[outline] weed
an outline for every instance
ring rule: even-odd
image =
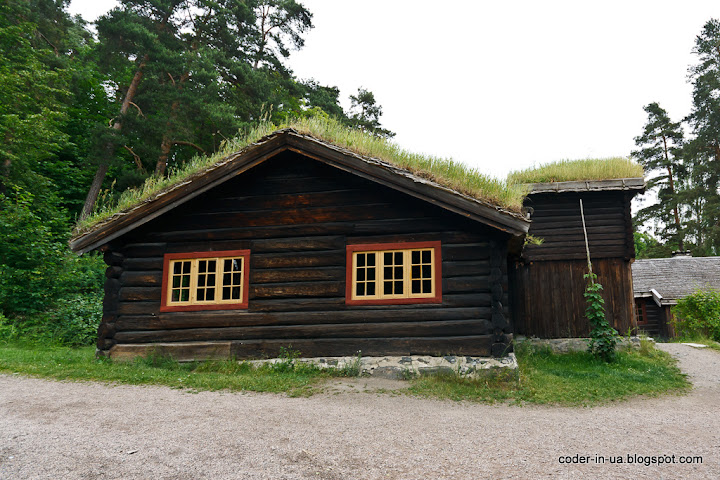
[[[508,184],[514,184],[546,183],[553,182],[590,180],[599,180],[644,177],[644,172],[642,166],[628,158],[616,157],[614,158],[571,160],[565,160],[548,163],[542,166],[529,168],[525,170],[511,172],[508,176]]]

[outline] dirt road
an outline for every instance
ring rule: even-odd
[[[14,375],[0,375],[0,479],[46,478],[51,479],[199,479],[480,479],[589,478],[716,479],[720,470],[720,353],[670,343],[660,347],[676,355],[696,386],[690,395],[635,400],[597,408],[577,408],[490,406],[369,393],[322,394],[308,398],[290,398],[269,394],[189,393],[161,387],[109,386],[100,384],[46,381]],[[700,457],[703,463],[681,464],[681,457]],[[672,463],[653,464],[653,456]],[[365,380],[359,380],[354,390],[363,390]],[[561,463],[561,457],[571,462],[584,460],[590,463]]]

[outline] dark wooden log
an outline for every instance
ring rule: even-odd
[[[134,271],[128,272],[126,271],[121,275],[120,280],[123,286],[128,287],[145,287],[162,286],[162,271]]]
[[[139,302],[123,302],[118,305],[117,310],[118,314],[125,315],[143,315],[156,316],[159,312],[160,306],[160,302],[155,301],[147,302]]]
[[[123,331],[115,333],[114,339],[119,343],[184,342],[184,341],[221,340],[299,338],[303,339],[336,338],[370,338],[407,336],[411,334],[413,337],[442,336],[480,335],[492,333],[491,323],[486,320],[458,320],[452,321],[372,323],[272,326],[209,328],[139,331]]]
[[[119,266],[123,264],[124,256],[119,252],[111,250],[107,250],[104,254],[104,260],[107,265],[112,266]]]
[[[462,276],[479,276],[488,275],[490,272],[490,265],[489,260],[484,260],[482,261],[443,261],[442,270],[443,278],[457,277]]]
[[[314,268],[310,268],[272,269],[259,269],[251,270],[250,275],[250,281],[251,285],[256,285],[268,283],[316,281],[333,280],[339,282],[345,282],[345,267],[322,267]]]
[[[131,301],[142,301],[149,302],[151,301],[160,302],[161,296],[161,287],[124,287],[120,289],[119,297],[122,302]]]
[[[161,256],[165,253],[166,243],[162,242],[161,243],[155,242],[148,242],[144,243],[133,243],[125,245],[122,251],[125,257],[129,258],[136,257],[154,257]]]
[[[130,271],[143,271],[162,270],[163,266],[163,257],[148,257],[146,258],[127,258],[124,262],[125,270]]]
[[[182,328],[201,328],[286,325],[303,325],[345,323],[376,323],[390,319],[395,322],[437,321],[446,320],[478,320],[491,318],[491,307],[446,308],[422,309],[397,308],[385,306],[381,309],[367,310],[360,310],[292,312],[268,312],[264,313],[240,311],[215,311],[210,315],[206,312],[183,312],[161,313],[156,317],[122,315],[116,322],[116,330],[160,330]]]
[[[308,252],[301,255],[294,253],[257,254],[251,255],[250,264],[252,269],[287,268],[334,266],[341,266],[345,264],[345,250],[340,250],[317,252]]]
[[[293,339],[279,340],[233,341],[231,349],[234,357],[239,359],[256,358],[271,358],[279,356],[281,347],[299,351],[303,357],[330,356],[344,356],[360,354],[364,356],[375,356],[392,355],[396,356],[411,355],[432,355],[437,356],[452,355],[489,356],[491,352],[491,336],[483,336],[404,338],[370,339],[317,339],[309,340]]]
[[[473,292],[474,293],[488,292],[490,289],[490,279],[486,276],[478,276],[474,277],[461,277],[443,278],[443,292],[448,294],[455,293]]]
[[[110,266],[106,269],[105,274],[106,278],[111,279],[119,278],[123,272],[123,268],[120,266]]]
[[[296,282],[269,284],[250,285],[249,290],[249,296],[250,300],[264,298],[284,298],[307,297],[339,297],[344,296],[345,290],[345,285],[336,281],[334,282]]]
[[[484,260],[489,258],[491,253],[489,244],[485,243],[480,243],[476,244],[463,244],[443,245],[442,252],[442,256],[443,260],[451,261],[466,260],[471,261]]]

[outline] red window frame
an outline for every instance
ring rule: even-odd
[[[442,303],[442,266],[441,241],[429,241],[425,242],[410,242],[359,244],[346,245],[346,294],[345,301],[346,305],[390,305],[413,304]],[[354,252],[422,249],[432,248],[433,250],[435,293],[434,297],[406,298],[372,299],[353,299],[353,278],[354,274],[353,263],[353,256]]]
[[[213,251],[182,253],[169,253],[164,255],[163,268],[162,291],[160,312],[201,311],[222,310],[243,309],[247,309],[249,301],[248,297],[249,291],[249,270],[250,250],[228,250],[226,251]],[[243,282],[242,293],[242,302],[238,303],[210,304],[180,305],[168,305],[168,284],[170,276],[170,261],[175,260],[213,258],[219,258],[222,257],[243,257],[243,267],[242,278]]]

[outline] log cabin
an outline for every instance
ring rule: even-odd
[[[633,287],[631,266],[635,256],[631,210],[631,199],[645,190],[645,183],[642,177],[602,180],[544,182],[531,184],[524,205],[531,213],[532,222],[528,233],[540,244],[527,243],[520,256],[510,260],[511,308],[515,334],[543,338],[588,337],[591,327],[585,315],[586,304],[583,295],[586,284],[584,276],[587,272],[587,256],[580,205],[582,199],[590,254],[594,272],[602,286],[607,320],[621,334],[634,333],[637,328],[633,310]]]
[[[287,347],[306,357],[336,356],[435,355],[503,356],[512,350],[513,330],[509,305],[508,257],[519,254],[530,222],[520,208],[512,209],[491,200],[461,192],[422,172],[415,172],[288,128],[275,132],[128,209],[92,225],[71,239],[71,248],[78,253],[101,250],[107,265],[103,314],[98,336],[98,355],[122,359],[158,350],[182,360],[277,357]]]
[[[673,258],[637,259],[632,267],[635,307],[635,312],[639,330],[653,337],[666,339],[674,336],[672,307],[677,304],[679,300],[700,289],[707,288],[720,290],[720,257],[692,257],[690,252],[673,252]]]

